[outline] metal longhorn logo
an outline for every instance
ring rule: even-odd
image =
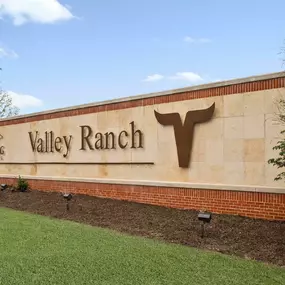
[[[212,117],[214,113],[215,107],[215,102],[210,107],[206,109],[194,110],[188,111],[185,118],[184,125],[182,122],[181,117],[179,113],[169,113],[161,114],[154,110],[155,116],[158,123],[164,126],[172,126],[174,130],[174,133],[177,151],[179,167],[184,168],[189,168],[191,158],[191,154],[193,142],[195,124],[208,122]]]

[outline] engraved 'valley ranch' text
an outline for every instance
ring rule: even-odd
[[[131,148],[129,149],[143,148],[144,137],[143,132],[135,127],[135,123],[132,121],[129,125],[128,129],[115,132],[110,131],[104,132],[96,132],[91,126],[87,125],[79,126],[80,132],[80,143],[79,150],[84,151],[88,151],[115,149],[124,149]],[[54,131],[49,130],[42,133],[41,135],[39,131],[32,132],[28,132],[30,144],[33,152],[42,153],[61,153],[65,158],[69,156],[74,139],[72,135],[68,135],[56,136]]]

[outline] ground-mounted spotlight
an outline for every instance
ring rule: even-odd
[[[202,239],[204,237],[205,225],[206,223],[210,223],[212,217],[211,213],[207,212],[201,212],[203,211],[199,212],[198,216],[198,220],[202,222],[201,227],[201,235]]]
[[[5,191],[3,190],[7,189],[8,185],[6,184],[1,184],[0,187],[1,191]]]
[[[65,193],[64,195],[63,193],[63,197],[66,201],[66,208],[68,212],[70,208],[69,203],[73,196],[71,196],[73,195],[69,193]]]

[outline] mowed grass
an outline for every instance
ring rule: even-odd
[[[66,221],[55,220],[49,218],[15,211],[8,209],[0,208],[0,284],[6,285],[13,284],[38,284],[42,285],[49,284],[69,285],[92,284],[144,284],[148,285],[155,284],[193,284],[198,285],[202,284],[213,285],[248,284],[252,285],[273,284],[285,284],[285,269],[269,266],[256,262],[198,250],[192,248],[158,242],[141,238],[127,236],[107,230]]]

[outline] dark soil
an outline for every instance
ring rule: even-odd
[[[66,204],[64,199],[60,193],[32,191],[22,193],[6,190],[0,193],[0,207],[6,207],[14,209],[57,218],[70,220],[78,222],[111,229],[129,234],[162,240],[169,242],[210,250],[275,264],[281,266],[285,266],[285,222],[275,222],[228,215],[218,215],[214,214],[211,223],[206,225],[205,232],[205,237],[201,239],[201,225],[197,218],[197,211],[180,210],[116,200],[97,198],[84,195],[75,195],[70,202],[70,210],[66,211]]]

